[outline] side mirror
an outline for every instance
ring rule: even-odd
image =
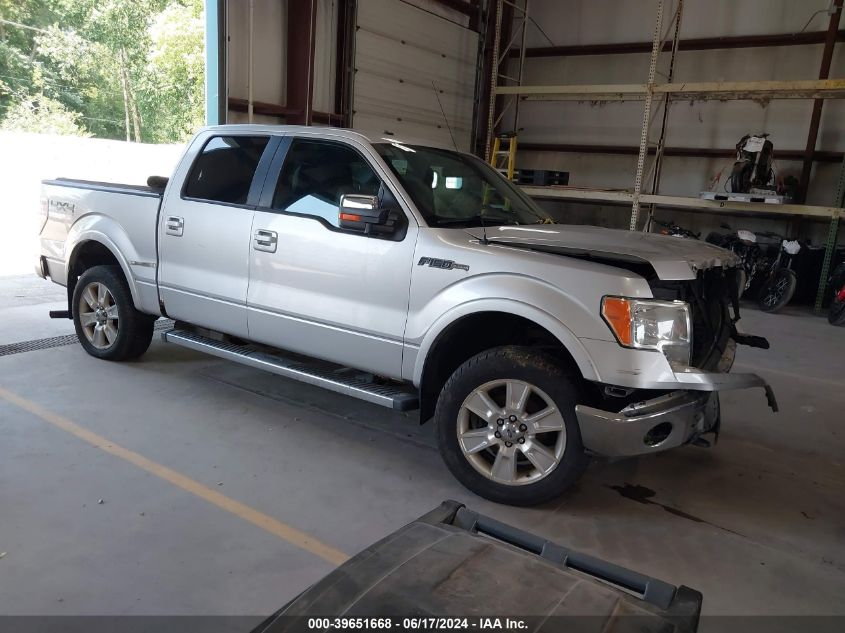
[[[339,213],[339,227],[360,232],[367,235],[382,236],[392,236],[398,227],[399,212],[381,208],[378,196],[350,194],[341,195]]]

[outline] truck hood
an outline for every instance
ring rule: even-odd
[[[697,271],[718,267],[733,267],[740,261],[732,252],[699,240],[632,231],[611,229],[585,225],[555,225],[528,226],[495,226],[486,229],[487,240],[491,243],[565,255],[650,265],[661,280],[695,280]],[[482,229],[474,228],[466,232],[481,241],[484,235]]]

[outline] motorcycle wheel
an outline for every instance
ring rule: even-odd
[[[745,269],[739,266],[737,278],[738,290],[738,296],[741,298],[747,289],[748,285],[748,275]]]
[[[797,278],[795,273],[791,269],[785,268],[781,268],[773,274],[760,291],[758,302],[760,309],[765,312],[777,312],[788,304],[794,294],[797,283]]]

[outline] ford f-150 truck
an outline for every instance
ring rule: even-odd
[[[720,428],[719,390],[761,387],[776,411],[774,396],[765,381],[753,374],[729,374],[737,342],[764,345],[764,339],[738,334],[737,261],[733,253],[702,242],[653,234],[557,224],[526,195],[482,160],[467,154],[387,136],[375,139],[347,129],[230,125],[202,129],[190,143],[171,178],[152,177],[146,187],[60,179],[42,183],[39,274],[67,287],[68,309],[52,316],[72,318],[81,344],[94,357],[116,361],[140,357],[149,346],[157,317],[176,320],[163,340],[399,410],[420,409],[421,422],[434,417],[437,442],[446,465],[465,486],[484,497],[509,504],[536,504],[560,494],[581,476],[590,456],[620,457],[647,454],[690,443],[706,446]]]

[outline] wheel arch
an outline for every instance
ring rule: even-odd
[[[72,297],[78,278],[87,270],[94,266],[103,265],[117,265],[120,269],[129,289],[134,304],[138,305],[139,299],[130,268],[127,262],[113,242],[104,234],[98,232],[94,234],[88,234],[80,235],[76,241],[68,259],[67,268],[67,284],[68,310],[73,313]]]
[[[494,306],[480,300],[440,319],[429,331],[421,346],[415,362],[413,381],[420,391],[420,419],[423,423],[432,417],[441,387],[458,366],[473,356],[488,349],[505,345],[522,345],[541,349],[555,356],[563,365],[583,379],[598,380],[598,374],[588,354],[575,335],[557,319],[536,307],[514,301],[503,311],[500,301]]]

